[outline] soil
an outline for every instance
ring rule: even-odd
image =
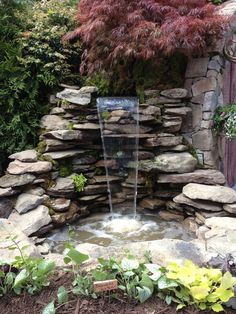
[[[59,308],[56,313],[59,314],[172,314],[177,313],[175,305],[169,306],[157,298],[153,298],[147,301],[143,304],[137,304],[121,298],[115,299],[112,298],[108,295],[104,295],[96,300],[85,298],[79,298],[75,296],[72,296],[67,304]],[[8,295],[1,298],[0,305],[0,314],[41,314],[44,307],[46,305],[56,297],[57,289],[62,285],[68,288],[70,287],[72,280],[72,275],[64,272],[58,272],[54,277],[51,283],[50,287],[43,289],[41,293],[33,296],[26,294],[22,296]],[[179,314],[211,314],[214,312],[208,311],[204,312],[189,308],[183,311],[178,311]],[[224,313],[235,314],[235,310],[228,310]]]

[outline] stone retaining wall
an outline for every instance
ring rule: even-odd
[[[225,65],[225,60],[219,55],[214,55],[216,56],[194,59],[190,59],[186,72],[186,77],[185,86],[188,90],[191,101],[190,105],[192,110],[192,122],[191,124],[190,119],[184,124],[183,131],[185,137],[193,146],[197,153],[198,157],[202,164],[208,167],[218,169],[219,167],[219,155],[217,145],[217,140],[213,128],[214,123],[213,118],[217,106],[223,105],[223,95],[222,91],[223,87],[223,77]]]

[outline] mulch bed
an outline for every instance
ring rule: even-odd
[[[59,308],[56,313],[59,314],[172,314],[177,313],[176,306],[168,306],[163,302],[157,298],[154,297],[143,304],[137,304],[121,298],[119,300],[110,298],[108,294],[96,300],[76,297],[77,296],[72,296],[67,304]],[[13,295],[4,296],[4,297],[0,299],[0,314],[41,314],[43,307],[55,298],[56,298],[57,290],[59,286],[63,285],[68,288],[70,287],[72,279],[72,274],[59,272],[59,273],[55,275],[51,283],[50,287],[43,289],[41,293],[33,296],[26,294],[20,297]],[[214,312],[208,311],[204,312],[188,308],[187,310],[177,312],[180,314],[210,314]],[[231,314],[235,314],[235,310],[227,310],[226,313]]]

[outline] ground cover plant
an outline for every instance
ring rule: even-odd
[[[95,299],[99,297],[99,293],[95,293],[93,285],[94,281],[104,281],[114,279],[118,280],[118,288],[125,298],[130,301],[135,300],[142,303],[153,297],[157,297],[163,300],[169,305],[172,303],[177,303],[177,311],[187,306],[194,306],[202,310],[212,310],[219,313],[225,309],[221,306],[235,296],[233,288],[236,284],[236,277],[234,277],[228,272],[223,274],[221,270],[195,266],[191,261],[185,261],[184,265],[173,263],[166,267],[162,267],[156,264],[151,262],[150,254],[146,254],[144,262],[139,262],[136,258],[128,254],[120,260],[115,258],[106,259],[98,258],[99,264],[95,269],[88,272],[81,272],[80,269],[82,263],[88,260],[90,256],[80,253],[70,245],[66,251],[65,263],[73,263],[72,269],[74,276],[71,289],[67,290],[63,285],[59,287],[56,300],[51,301],[44,309],[43,314],[50,313],[56,313],[56,308],[69,301],[69,294],[81,296],[91,297]],[[113,291],[113,297],[118,297],[117,291]]]
[[[34,294],[40,291],[45,287],[50,286],[50,276],[54,270],[55,266],[54,262],[48,259],[44,259],[41,257],[34,257],[28,256],[24,253],[26,248],[27,247],[20,247],[20,242],[16,236],[15,237],[9,236],[8,240],[13,243],[8,247],[9,250],[17,252],[15,258],[11,263],[7,263],[4,261],[0,261],[0,296],[13,292],[19,295],[26,292],[30,294]]]
[[[123,298],[132,303],[133,301],[143,303],[152,298],[158,298],[166,302],[166,305],[177,304],[177,311],[188,306],[193,306],[201,310],[212,310],[215,312],[220,312],[224,310],[223,305],[234,297],[234,287],[236,284],[236,277],[233,277],[228,271],[223,273],[220,269],[215,269],[195,266],[191,261],[185,261],[184,265],[180,265],[176,263],[171,263],[166,267],[162,267],[152,262],[151,254],[147,252],[144,258],[141,262],[133,256],[128,253],[121,259],[111,258],[107,259],[99,258],[97,267],[89,271],[83,271],[82,267],[83,263],[89,260],[89,256],[78,251],[71,244],[67,244],[64,254],[64,262],[70,266],[63,270],[72,274],[71,281],[67,286],[61,285],[58,289],[56,298],[51,300],[44,308],[42,314],[56,314],[57,310],[66,305],[73,296],[97,299],[102,298],[102,293],[95,292],[93,283],[96,281],[104,281],[114,279],[118,281],[118,290],[113,291],[110,295],[113,298]],[[20,248],[18,238],[9,236],[9,240],[13,243],[9,246],[9,250],[15,250],[20,254],[10,263],[5,263],[2,261],[0,267],[0,296],[2,296],[14,293],[18,295],[25,293],[32,295],[39,292],[49,286],[52,275],[55,270],[55,263],[48,259],[31,257],[24,255],[25,248]]]

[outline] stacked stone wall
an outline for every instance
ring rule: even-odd
[[[26,151],[14,154],[9,157],[11,161],[4,176],[0,178],[0,213],[2,218],[7,218],[18,225],[21,230],[28,235],[41,235],[56,227],[69,223],[86,216],[93,212],[100,212],[109,211],[108,197],[100,130],[96,106],[96,87],[84,87],[80,89],[66,88],[55,97],[51,97],[51,112],[41,119],[40,141],[36,149]],[[213,185],[223,185],[225,181],[224,176],[217,170],[205,168],[198,159],[195,149],[184,137],[182,133],[186,122],[194,111],[193,106],[203,106],[194,102],[197,96],[190,97],[187,89],[172,89],[163,91],[153,90],[145,90],[145,103],[140,104],[139,113],[140,133],[135,135],[139,138],[138,208],[154,211],[164,219],[182,221],[189,216],[194,216],[197,209],[187,205],[188,211],[183,207],[183,200],[174,202],[173,198],[180,194],[184,185],[189,182]],[[134,179],[128,168],[125,175],[113,176],[111,180],[114,204],[124,204],[132,200]],[[82,174],[88,179],[83,191],[77,192],[72,177],[76,174]],[[133,136],[129,128],[124,126],[120,132]],[[116,119],[122,119],[122,112],[117,112]],[[108,167],[115,167],[115,160]],[[114,122],[109,121],[109,126]]]

